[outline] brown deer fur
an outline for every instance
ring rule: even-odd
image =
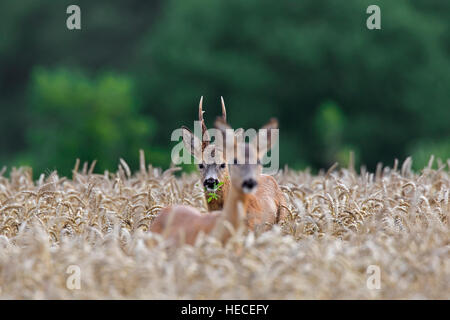
[[[250,164],[247,157],[244,165],[235,163],[229,166],[231,177],[230,183],[222,189],[225,199],[222,211],[214,211],[209,214],[202,214],[196,209],[192,207],[179,205],[166,208],[162,210],[150,227],[150,231],[160,233],[177,243],[182,242],[193,244],[201,231],[207,234],[212,233],[224,242],[231,236],[230,231],[224,226],[226,221],[235,229],[240,226],[240,215],[244,216],[246,220],[246,225],[249,229],[253,230],[262,228],[264,230],[285,217],[285,199],[276,181],[273,177],[261,174],[261,164]],[[245,143],[245,150],[258,150],[254,143]],[[249,180],[258,181],[250,189],[246,190]],[[259,160],[267,150],[263,150],[258,155]],[[234,146],[238,145],[235,138]],[[243,207],[238,207],[241,202]]]
[[[193,245],[200,232],[210,234],[214,231],[219,240],[226,242],[231,235],[228,229],[224,228],[223,221],[228,221],[235,230],[240,227],[240,210],[238,206],[239,201],[243,201],[245,197],[243,193],[233,188],[228,194],[224,207],[222,211],[215,211],[208,214],[202,214],[195,208],[188,206],[178,205],[165,208],[161,212],[155,219],[150,228],[151,232],[159,233],[178,244],[183,243]]]
[[[250,230],[262,229],[267,230],[270,226],[283,220],[287,217],[286,200],[277,182],[273,177],[259,173],[257,177],[258,186],[256,192],[248,195],[244,206],[246,213],[246,217],[247,225]],[[216,128],[223,131],[231,128],[223,118],[218,117],[215,123]],[[273,118],[262,128],[270,130],[278,128],[278,121]],[[246,153],[248,156],[250,145],[246,143]],[[237,154],[237,146],[235,143],[234,148],[234,154]],[[230,168],[234,165],[233,164],[229,164]],[[270,150],[270,140],[268,148]],[[259,157],[264,156],[261,153]]]

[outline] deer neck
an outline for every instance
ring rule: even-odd
[[[231,186],[230,188],[224,205],[222,214],[227,221],[231,223],[231,225],[235,228],[239,227],[240,220],[238,207],[238,203],[241,202],[243,206],[244,214],[246,213],[247,204],[248,200],[248,196],[242,192]]]
[[[242,220],[246,217],[240,217],[240,213],[239,202],[243,207],[240,209],[244,211],[243,214],[246,215],[247,197],[245,194],[231,186],[230,185],[223,208],[222,212],[217,216],[217,220],[214,233],[216,237],[220,239],[223,243],[227,241],[231,234],[228,228],[226,227],[224,222],[228,222],[235,230],[239,228],[243,222]]]

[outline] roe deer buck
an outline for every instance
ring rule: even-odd
[[[193,245],[200,232],[207,234],[212,234],[223,242],[227,241],[231,234],[226,226],[227,222],[235,229],[240,228],[242,217],[250,210],[252,211],[250,227],[262,222],[268,222],[272,223],[276,221],[276,214],[279,209],[278,204],[283,198],[282,194],[277,196],[279,190],[276,182],[272,177],[266,178],[260,173],[261,169],[260,161],[254,164],[249,162],[250,154],[257,155],[259,160],[271,147],[270,139],[266,146],[258,149],[256,139],[249,143],[241,142],[246,150],[244,164],[230,164],[229,168],[231,180],[229,189],[222,211],[215,211],[209,214],[201,214],[199,210],[190,206],[178,205],[164,208],[151,224],[150,231],[161,234],[178,244],[183,238],[185,243]],[[233,137],[234,143],[227,141],[225,147],[233,152],[237,149],[237,132]],[[269,129],[273,122],[264,127]]]
[[[249,143],[241,144],[245,148],[240,152],[236,149],[239,145],[239,141],[235,143],[233,153],[235,157],[230,165],[230,170],[238,167],[241,174],[231,179],[237,184],[242,184],[242,188],[249,188],[255,191],[246,196],[244,204],[244,208],[246,215],[247,225],[249,229],[254,230],[259,229],[266,230],[272,225],[285,219],[287,215],[286,200],[276,180],[271,176],[262,174],[261,160],[264,156],[272,147],[272,129],[278,129],[278,119],[272,118],[269,123],[262,127],[267,133],[267,146],[262,145],[255,136]],[[232,129],[225,119],[218,117],[214,126],[222,132],[226,145],[226,131]],[[252,152],[256,154],[256,161],[252,160]],[[243,138],[242,131],[235,136]],[[257,184],[258,188],[254,188]]]
[[[203,117],[203,106],[202,108],[203,97],[201,97],[199,105],[199,120],[202,126],[202,138],[201,143],[199,140],[189,129],[183,126],[182,131],[183,142],[186,150],[199,162],[198,166],[201,176],[201,180],[206,192],[205,191],[205,196],[207,203],[208,211],[221,210],[223,206],[229,187],[229,175],[228,166],[221,150],[214,145],[210,143],[210,138]],[[221,96],[222,110],[222,117],[223,121],[226,121],[226,111],[223,98]],[[207,161],[203,158],[205,154],[209,154],[214,157],[214,161]],[[212,192],[215,193],[215,197],[212,197],[207,194]]]

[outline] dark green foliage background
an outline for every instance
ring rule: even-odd
[[[431,153],[446,160],[450,156],[450,2],[442,0],[393,1],[333,0],[274,1],[260,0],[106,1],[3,0],[0,4],[0,165],[31,165],[37,173],[55,169],[68,175],[77,158],[86,161],[98,160],[97,170],[116,170],[120,156],[136,168],[139,148],[146,149],[147,160],[158,166],[168,167],[170,163],[171,131],[184,124],[192,128],[200,96],[204,95],[207,124],[211,125],[220,111],[219,96],[225,96],[230,123],[235,127],[260,127],[272,116],[280,118],[280,162],[295,168],[311,167],[315,169],[328,166],[336,161],[345,166],[350,149],[354,151],[358,162],[373,169],[378,161],[391,166],[394,159],[412,155],[417,169],[426,163]],[[82,14],[82,30],[72,32],[66,28],[66,7],[71,4],[79,4]],[[382,30],[371,31],[366,28],[366,9],[371,3],[381,6]]]

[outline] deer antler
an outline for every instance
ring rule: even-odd
[[[226,110],[224,100],[222,96],[221,97],[222,113],[222,117],[225,123],[226,123]]]
[[[202,103],[203,105],[203,97],[202,95],[199,104],[199,121],[201,122],[202,126],[202,150],[204,150],[209,144],[210,137],[207,131],[207,128],[204,121],[203,116]]]
[[[222,116],[217,116],[214,124],[216,129],[219,129],[222,133],[222,145],[221,147],[224,151],[227,144],[226,135],[226,130],[228,129],[232,129],[230,125],[227,123],[226,118],[226,110],[224,101],[223,97],[221,97],[222,111]]]

